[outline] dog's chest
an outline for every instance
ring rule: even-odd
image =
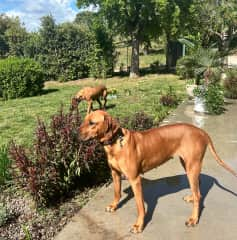
[[[121,172],[121,170],[119,162],[116,158],[113,157],[111,158],[112,157],[108,158],[108,162],[111,167],[116,170],[120,172]]]
[[[107,149],[106,151],[107,155],[108,163],[110,166],[111,167],[117,170],[117,171],[121,171],[121,166],[120,166],[122,161],[121,154],[117,153],[118,152],[113,150],[115,149]]]

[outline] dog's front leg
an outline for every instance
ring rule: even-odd
[[[117,171],[113,169],[111,169],[112,176],[114,185],[114,199],[112,203],[106,207],[106,211],[109,212],[114,212],[116,209],[121,197],[121,174]]]
[[[88,102],[87,115],[91,112],[92,109],[93,111],[93,105],[92,100],[89,100]]]
[[[99,98],[97,98],[96,101],[97,101],[99,105],[99,109],[102,109],[102,104]]]
[[[138,233],[142,232],[144,225],[145,210],[144,206],[143,193],[142,187],[141,178],[142,177],[138,176],[134,179],[130,180],[130,183],[132,187],[132,189],[134,193],[136,204],[137,205],[138,217],[136,222],[132,227],[130,231],[133,233]]]

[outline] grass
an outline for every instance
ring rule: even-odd
[[[7,146],[3,145],[1,146],[0,147],[0,188],[1,186],[1,185],[5,184],[7,180],[10,180],[10,175],[9,168],[11,164],[11,161],[8,156],[8,150]]]
[[[140,68],[149,68],[151,65],[152,64],[156,62],[159,62],[159,64],[164,65],[166,60],[165,61],[165,56],[163,50],[159,48],[161,47],[156,46],[153,51],[155,51],[154,52],[147,55],[140,55]],[[120,47],[122,48],[117,48],[118,53],[118,57],[116,65],[117,72],[122,65],[125,72],[127,70],[127,66],[130,66],[131,64],[131,47],[125,48],[127,47]]]
[[[45,86],[44,93],[40,96],[4,101],[0,101],[0,172],[3,167],[6,171],[4,172],[3,181],[6,180],[7,169],[6,168],[7,159],[5,146],[13,139],[19,144],[30,146],[32,145],[33,135],[38,117],[49,122],[51,116],[57,112],[60,108],[62,103],[65,110],[69,109],[70,101],[71,97],[80,89],[84,86],[92,86],[101,83],[106,84],[109,90],[116,92],[117,99],[108,99],[107,107],[107,111],[114,116],[121,118],[132,115],[136,112],[143,111],[157,119],[167,115],[171,108],[165,107],[161,107],[159,100],[160,96],[166,94],[169,90],[169,86],[172,86],[176,93],[181,99],[185,97],[185,82],[180,80],[174,75],[166,75],[148,74],[136,79],[130,79],[127,77],[115,77],[107,79],[94,80],[92,79],[80,80],[72,82],[63,83],[55,82],[47,82]],[[75,212],[92,197],[99,187],[95,187],[90,190],[75,194],[75,197],[59,205],[52,209],[43,209],[41,213],[36,210],[31,198],[28,199],[28,195],[19,195],[19,189],[9,188],[0,194],[0,201],[3,202],[7,199],[12,199],[9,204],[10,208],[21,215],[12,224],[8,224],[5,228],[4,236],[16,237],[23,226],[25,233],[25,237],[31,233],[38,236],[41,232],[36,229],[41,229],[51,237],[62,228],[62,220],[66,223]],[[83,115],[86,115],[87,103],[83,102],[78,106]],[[0,204],[0,214],[4,222],[7,218],[6,209],[1,208]],[[154,61],[144,56],[143,63],[145,67]],[[34,230],[32,222],[37,223]],[[29,232],[27,226],[31,226],[32,230]],[[97,102],[95,104],[94,108],[98,108]],[[29,218],[29,213],[33,217]]]
[[[138,111],[143,111],[151,115],[155,118],[158,118],[160,109],[159,104],[159,96],[166,93],[168,90],[169,86],[173,86],[177,93],[182,97],[184,96],[184,82],[180,80],[174,75],[163,75],[151,74],[135,79],[130,79],[127,77],[116,77],[103,80],[95,80],[91,79],[76,81],[78,82],[59,83],[51,82],[46,85],[44,94],[40,96],[4,101],[0,101],[0,107],[1,111],[0,120],[0,145],[6,144],[13,139],[19,144],[28,145],[32,143],[32,138],[37,119],[38,118],[48,121],[53,114],[59,109],[62,103],[65,109],[69,108],[71,97],[82,87],[88,85],[95,85],[101,83],[107,84],[108,89],[116,89],[117,93],[117,99],[108,99],[108,110],[113,116],[120,117],[128,116]],[[85,114],[87,106],[86,102],[82,102],[79,107],[83,114]],[[98,107],[97,103],[94,103],[96,109]]]

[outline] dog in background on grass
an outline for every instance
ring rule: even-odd
[[[88,105],[87,112],[88,115],[93,109],[93,101],[95,100],[99,103],[100,109],[105,109],[107,100],[107,89],[105,85],[97,85],[99,86],[91,87],[85,87],[82,89],[72,98],[71,102],[71,106],[70,110],[72,110],[76,109],[79,103],[84,100],[87,101]],[[100,98],[104,100],[103,107],[100,99]]]
[[[131,131],[121,127],[119,123],[107,113],[101,110],[97,110],[86,116],[84,121],[79,128],[81,139],[85,141],[93,138],[99,140],[104,147],[106,153],[109,166],[111,170],[114,186],[114,200],[106,207],[106,211],[113,212],[117,209],[121,196],[121,174],[126,176],[132,188],[136,203],[138,215],[137,220],[131,229],[131,232],[136,233],[142,232],[144,225],[145,211],[141,179],[140,175],[164,163],[173,157],[178,156],[187,176],[191,190],[191,195],[185,196],[184,201],[193,203],[193,208],[191,216],[186,220],[186,226],[194,226],[198,223],[200,212],[200,202],[201,196],[199,182],[199,178],[201,170],[203,158],[207,147],[209,147],[210,151],[218,163],[232,174],[237,177],[237,173],[228,166],[217,154],[215,150],[211,139],[205,131],[190,124],[180,123],[168,125],[143,131]]]

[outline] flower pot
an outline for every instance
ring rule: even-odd
[[[198,86],[195,84],[187,84],[186,86],[186,90],[187,94],[191,100],[194,96],[193,90]]]
[[[195,97],[194,100],[194,111],[197,112],[204,113],[208,113],[205,102],[204,98],[200,97]]]

